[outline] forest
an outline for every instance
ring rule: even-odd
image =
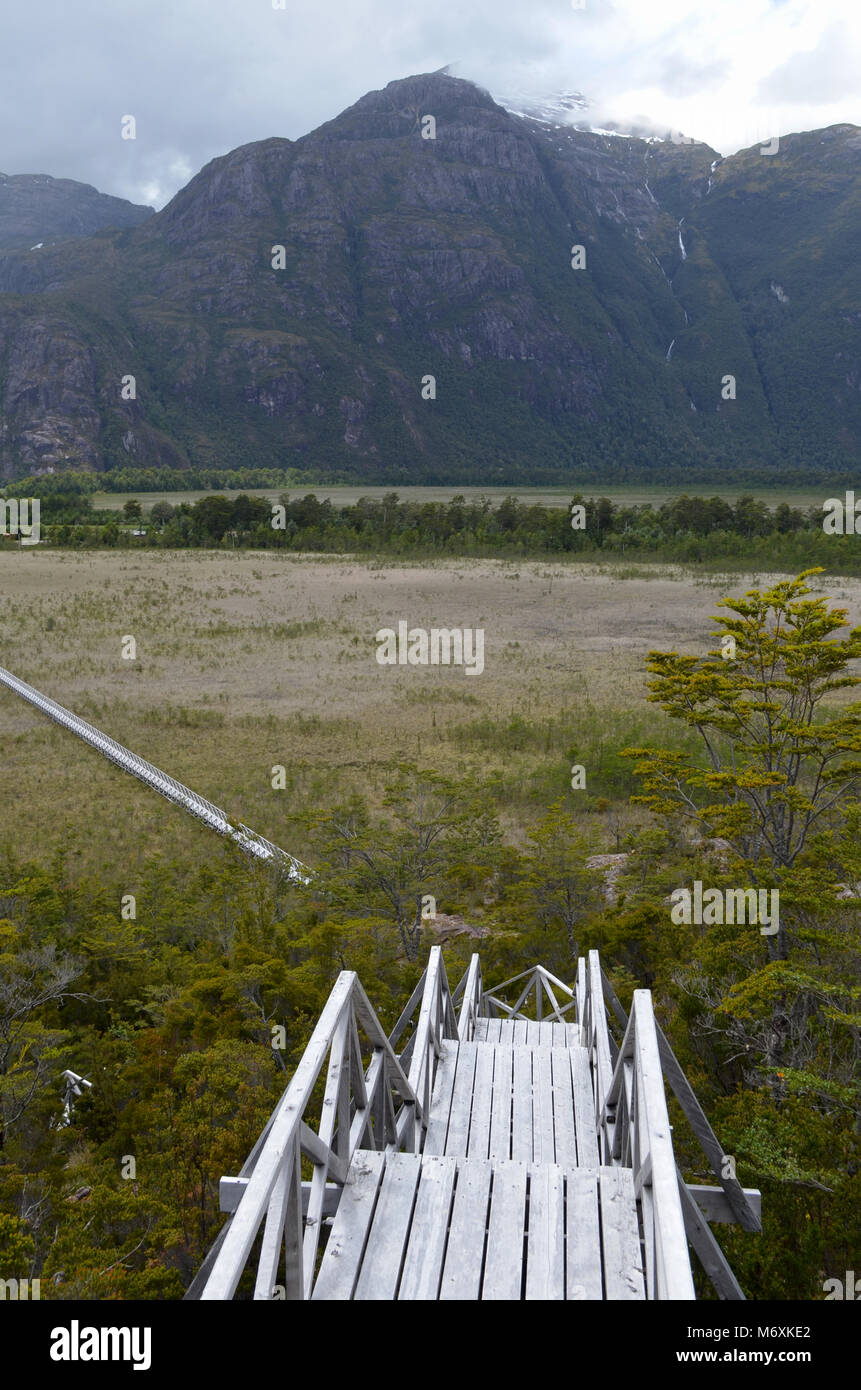
[[[734,504],[721,497],[677,496],[657,506],[651,503],[625,505],[605,497],[573,495],[568,509],[530,504],[508,496],[498,506],[457,496],[446,502],[404,500],[395,492],[340,507],[311,493],[299,497],[284,493],[277,504],[247,494],[206,496],[195,503],[156,501],[145,515],[140,501],[129,499],[121,512],[93,509],[89,495],[54,490],[41,501],[44,538],[56,546],[109,548],[131,547],[176,549],[217,547],[402,556],[535,556],[709,564],[737,570],[762,563],[791,571],[821,564],[838,573],[861,574],[861,551],[856,536],[823,529],[831,514],[822,507],[797,508],[784,501],[773,507],[749,494],[739,495]]]

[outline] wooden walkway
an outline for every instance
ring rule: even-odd
[[[312,1295],[314,1300],[556,1300],[645,1299],[636,1201],[631,1170],[609,1167],[567,1169],[553,1162],[537,1165],[515,1160],[358,1151],[354,1157]]]
[[[313,1293],[314,1300],[644,1299],[645,1293],[634,1182],[629,1169],[599,1166],[594,1103],[587,1048],[579,1045],[579,1029],[562,1022],[477,1020],[475,1042],[442,1041],[423,1154],[358,1150],[354,1155]]]
[[[390,1034],[385,1033],[356,975],[340,974],[293,1077],[238,1176],[222,1178],[220,1194],[227,1221],[185,1297],[209,1300],[237,1298],[336,1301],[692,1299],[695,1295],[689,1245],[722,1299],[744,1297],[707,1222],[735,1220],[751,1231],[760,1228],[759,1195],[725,1174],[724,1154],[654,1018],[649,991],[636,990],[628,1018],[603,974],[596,951],[578,962],[576,983],[568,987],[540,965],[487,991],[476,955],[456,990],[450,992],[440,949],[432,948],[426,969]],[[720,1185],[689,1187],[675,1162],[662,1067]],[[607,1030],[607,1004],[620,1025],[618,1039]],[[305,1118],[320,1105],[316,1130]]]

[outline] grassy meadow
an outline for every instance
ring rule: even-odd
[[[625,743],[678,737],[666,716],[645,701],[644,657],[651,647],[704,653],[717,598],[747,588],[746,580],[660,567],[623,568],[468,560],[409,565],[274,553],[152,552],[117,554],[20,550],[0,555],[0,664],[300,857],[306,850],[293,829],[296,818],[356,790],[374,802],[395,762],[405,760],[451,775],[470,770],[487,788],[513,838],[559,796],[588,816],[589,829],[614,850],[620,815],[627,820],[630,771],[614,755]],[[82,868],[97,871],[107,863],[136,866],[151,852],[195,860],[218,851],[212,835],[10,693],[0,688],[0,719],[5,783],[2,834],[24,857],[73,852]],[[401,619],[418,626],[484,627],[485,672],[470,677],[460,668],[378,666],[374,632]],[[842,579],[828,589],[861,617],[861,582]],[[587,767],[587,791],[570,791],[568,769],[574,760]],[[122,659],[121,638],[131,635],[137,643],[137,660]],[[271,768],[286,767],[286,789],[271,788]],[[618,803],[602,831],[605,813],[607,801]]]

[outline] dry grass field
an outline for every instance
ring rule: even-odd
[[[296,818],[356,790],[375,801],[394,762],[406,760],[453,775],[469,771],[486,785],[515,836],[558,796],[580,805],[568,785],[572,754],[587,768],[587,790],[600,791],[604,753],[628,742],[667,737],[669,721],[645,700],[644,656],[655,646],[705,653],[716,600],[769,579],[763,575],[725,578],[665,567],[622,568],[479,560],[411,564],[252,552],[116,553],[20,550],[0,555],[0,663],[287,849],[303,855]],[[139,864],[150,854],[195,860],[217,851],[206,831],[0,686],[0,849],[13,844],[26,859],[72,854],[81,870]],[[377,664],[375,632],[403,620],[418,625],[485,629],[485,670],[472,677],[459,668],[390,667]],[[820,585],[861,623],[861,580],[835,579]],[[287,790],[273,791],[269,778],[276,763],[287,767]],[[122,638],[135,637],[137,661],[122,659]]]
[[[293,499],[313,492],[320,500],[329,499],[336,507],[353,505],[361,498],[380,499],[396,490],[402,499],[417,502],[447,502],[457,495],[464,496],[469,503],[487,498],[497,507],[506,497],[513,496],[525,504],[568,509],[573,494],[608,497],[625,506],[649,503],[656,507],[679,495],[680,488],[646,485],[598,484],[584,483],[562,487],[528,487],[428,486],[412,485],[398,489],[390,486],[320,486],[312,484],[292,485],[288,488],[242,489],[249,495],[277,501],[286,490]],[[741,494],[754,495],[774,510],[782,501],[793,507],[822,507],[823,489],[756,488],[739,485],[728,487],[694,484],[684,489],[689,496],[721,497],[734,504]],[[91,498],[95,509],[121,510],[127,498],[139,499],[146,513],[158,500],[175,506],[182,502],[193,503],[217,490],[196,490],[151,492],[95,493]]]

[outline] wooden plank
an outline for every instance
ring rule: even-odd
[[[688,1184],[688,1190],[707,1219],[711,1223],[735,1223],[737,1219],[736,1215],[723,1189],[711,1186]],[[743,1188],[744,1195],[751,1209],[757,1218],[761,1220],[761,1190]]]
[[[271,1300],[273,1296],[273,1286],[276,1284],[290,1191],[294,1181],[293,1166],[300,1159],[296,1153],[291,1161],[284,1164],[276,1179],[266,1218],[253,1296],[254,1300]],[[301,1260],[293,1270],[293,1298],[302,1298],[302,1267]],[[299,1232],[301,1241],[301,1212],[300,1208]]]
[[[517,1021],[506,1018],[500,1019],[500,1036],[499,1041],[509,1046],[513,1046],[515,1041],[515,1029]]]
[[[383,1153],[360,1150],[354,1154],[346,1182],[312,1294],[312,1299],[345,1301],[351,1299],[358,1276],[379,1187],[382,1179],[385,1157]]]
[[[533,1139],[532,1060],[533,1054],[528,1048],[516,1045],[513,1049],[512,1143],[511,1155],[513,1159],[531,1163],[533,1156]]]
[[[677,1168],[681,1203],[687,1237],[690,1242],[720,1298],[732,1301],[745,1301],[745,1296],[720,1246],[682,1177],[681,1170]]]
[[[613,1066],[611,1058],[605,1006],[602,987],[600,960],[597,950],[590,950],[588,958],[588,984],[590,1000],[590,1025],[594,1036],[595,1070],[595,1091],[599,1115],[603,1107],[613,1074]]]
[[[460,1012],[457,1021],[457,1029],[458,1037],[462,1040],[472,1040],[471,1027],[471,1021],[474,1022],[477,1010],[480,1006],[482,991],[480,958],[478,954],[474,953],[471,958],[466,979]]]
[[[444,1152],[449,1155],[466,1156],[473,1095],[474,1078],[478,1044],[465,1042],[459,1044],[457,1072],[456,1070],[448,1128]]]
[[[635,1029],[635,1054],[637,1091],[640,1163],[646,1158],[651,1166],[649,1184],[654,1202],[654,1215],[660,1231],[655,1275],[659,1296],[676,1301],[695,1299],[684,1218],[680,1202],[677,1170],[665,1097],[664,1082],[655,1028],[651,993],[646,990],[635,990],[632,1011]]]
[[[493,1043],[499,1043],[501,1036],[501,1029],[504,1021],[498,1018],[488,1020],[487,1041]]]
[[[465,1159],[458,1163],[456,1185],[449,1236],[440,1290],[440,1300],[464,1300],[475,1301],[479,1299],[484,1258],[484,1250],[492,1167],[489,1160]]]
[[[494,1159],[509,1159],[511,1155],[511,1123],[513,1054],[511,1048],[501,1045],[494,1048],[495,1056],[494,1081],[489,1148],[489,1158]]]
[[[454,1159],[432,1156],[423,1158],[412,1224],[398,1296],[399,1300],[421,1301],[436,1300],[438,1296],[449,1226],[457,1164]]]
[[[556,1161],[553,1108],[552,1054],[550,1048],[539,1048],[533,1051],[533,1159],[535,1163],[552,1164]]]
[[[600,1167],[599,1181],[605,1297],[609,1300],[643,1300],[645,1296],[638,1223],[632,1173],[629,1169],[620,1167]]]
[[[476,1064],[473,1085],[472,1111],[466,1152],[470,1157],[487,1158],[489,1152],[494,1076],[495,1049],[491,1046],[483,1044],[477,1047]]]
[[[538,1048],[541,1044],[541,1023],[531,1020],[527,1020],[527,1026],[526,1041],[528,1046],[533,1049]]]
[[[303,1265],[303,1221],[301,1191],[301,1161],[298,1141],[296,1141],[292,1173],[287,1196],[287,1206],[284,1227],[284,1261],[285,1279],[284,1283],[285,1299],[291,1301],[305,1300],[309,1295],[311,1279],[305,1280]]]
[[[540,1024],[539,1031],[539,1045],[543,1048],[550,1048],[554,1045],[555,1039],[555,1025],[553,1021],[544,1021]]]
[[[570,1055],[565,1047],[554,1048],[550,1052],[552,1066],[554,1130],[556,1161],[566,1168],[577,1167],[577,1147],[572,1075]]]
[[[566,1172],[567,1299],[573,1301],[593,1301],[603,1299],[602,1269],[598,1198],[598,1171],[581,1169]]]
[[[554,1163],[530,1168],[526,1286],[525,1295],[526,1300],[565,1300],[564,1258],[564,1174],[562,1168]]]
[[[580,1044],[586,1045],[588,1041],[584,1035],[586,1012],[586,980],[585,957],[579,957],[575,990],[577,1023],[580,1035],[575,1041]]]
[[[566,1024],[563,1022],[554,1022],[552,1026],[553,1030],[553,1046],[560,1047],[564,1047],[567,1045]]]
[[[427,972],[427,968],[420,978],[389,1037],[390,1044],[394,1048],[412,1017],[416,1006],[423,995]]]
[[[663,1073],[672,1088],[683,1111],[709,1160],[712,1170],[726,1193],[736,1221],[746,1230],[756,1232],[761,1230],[761,1209],[749,1199],[748,1190],[742,1188],[737,1178],[723,1177],[725,1155],[660,1025],[654,1021]],[[601,973],[605,996],[623,1030],[627,1028],[628,1017],[620,1003],[603,969]]]
[[[487,1041],[487,1028],[488,1020],[481,1018],[475,1018],[473,1028],[473,1041]]]
[[[393,1301],[396,1296],[421,1168],[421,1156],[413,1153],[396,1152],[388,1156],[354,1296],[359,1301]]]
[[[599,1162],[595,1108],[588,1054],[586,1047],[571,1048],[569,1055],[572,1071],[572,1080],[577,1142],[577,1163],[579,1167],[597,1168]]]
[[[459,1045],[456,1041],[444,1040],[441,1045],[441,1054],[438,1060],[434,1084],[430,1116],[423,1149],[424,1154],[444,1154],[451,1105],[451,1101],[456,1071]]]
[[[528,1021],[524,1019],[517,1019],[513,1021],[513,1040],[515,1045],[526,1046],[528,1038]]]
[[[728,1178],[723,1177],[725,1157],[722,1146],[713,1131],[697,1099],[660,1026],[656,1021],[655,1027],[663,1072],[706,1155],[714,1173],[724,1190],[736,1220],[745,1231],[758,1232],[762,1230],[761,1215],[748,1200],[744,1190],[736,1177]]]
[[[493,1164],[492,1186],[486,1260],[481,1295],[482,1300],[496,1300],[515,1301],[521,1299],[523,1276],[523,1257],[527,1194],[527,1164],[519,1162],[504,1161]]]

